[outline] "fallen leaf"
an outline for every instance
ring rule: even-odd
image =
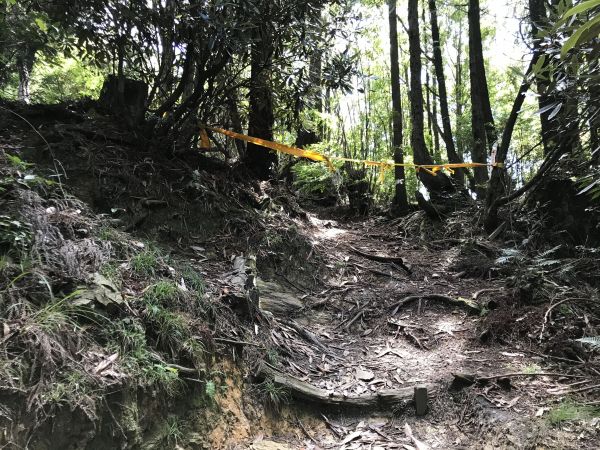
[[[361,431],[356,431],[354,432],[349,434],[340,444],[340,445],[344,445],[362,436],[363,432]]]

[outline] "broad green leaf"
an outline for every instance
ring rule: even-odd
[[[565,19],[572,16],[589,10],[597,6],[600,6],[600,0],[587,0],[575,6],[570,9],[564,14],[563,19]]]
[[[594,18],[583,25],[566,41],[561,50],[561,58],[565,59],[564,58],[568,52],[578,44],[580,39],[584,33],[593,27],[600,23],[600,14]],[[597,1],[600,2],[600,0]]]
[[[533,68],[534,73],[539,74],[539,73],[543,67],[546,60],[546,55],[541,55],[537,62],[535,64]]]
[[[48,31],[48,26],[44,20],[38,17],[35,20],[36,25],[45,33]]]

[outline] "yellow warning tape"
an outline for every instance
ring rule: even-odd
[[[206,131],[207,129],[230,137],[248,142],[283,153],[289,154],[298,157],[304,157],[314,161],[325,162],[328,166],[330,170],[334,171],[333,160],[337,161],[358,163],[367,166],[379,167],[381,169],[380,180],[384,177],[387,170],[398,166],[414,168],[417,172],[422,169],[435,177],[440,170],[446,170],[452,173],[458,168],[493,167],[504,167],[503,163],[494,163],[490,164],[480,163],[458,163],[436,164],[426,164],[396,163],[392,161],[376,161],[330,156],[330,157],[314,151],[302,149],[254,137],[219,128],[205,125],[200,125],[200,143],[199,147],[202,149],[208,149],[210,145],[209,139]]]

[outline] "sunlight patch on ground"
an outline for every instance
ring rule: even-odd
[[[314,234],[314,236],[318,241],[325,240],[333,240],[347,233],[347,230],[342,229],[336,227],[337,223],[331,220],[323,220],[319,219],[311,214],[309,214],[309,219],[310,223],[318,229]]]

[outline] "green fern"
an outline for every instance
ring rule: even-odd
[[[600,348],[600,336],[596,336],[592,337],[586,337],[575,340],[582,343],[591,345],[594,349]]]

